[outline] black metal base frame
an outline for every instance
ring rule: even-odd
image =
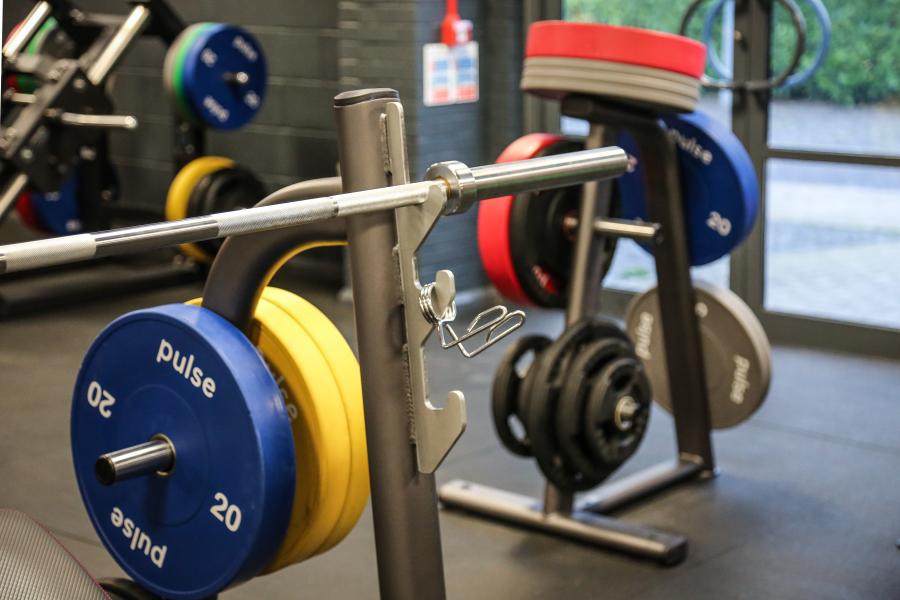
[[[616,510],[682,483],[716,475],[705,376],[693,290],[675,146],[657,115],[584,96],[569,96],[562,101],[562,114],[590,121],[592,127],[585,147],[592,148],[615,143],[617,130],[625,130],[635,139],[643,162],[649,219],[659,225],[660,232],[655,241],[654,255],[661,301],[664,338],[679,458],[606,485],[576,503],[574,494],[546,485],[543,501],[457,479],[443,486],[438,493],[443,505],[588,544],[657,561],[665,565],[675,565],[686,559],[688,542],[685,537],[621,521],[606,515]],[[595,275],[603,241],[590,224],[607,210],[610,193],[601,183],[584,185],[566,317],[567,326],[598,309],[601,286]]]

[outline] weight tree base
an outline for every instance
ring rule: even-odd
[[[545,512],[540,501],[534,498],[462,480],[454,480],[440,487],[439,498],[446,508],[466,511],[483,517],[501,521],[599,547],[657,561],[664,566],[673,566],[683,562],[687,555],[688,542],[686,537],[631,523],[600,514],[614,510],[682,482],[712,475],[697,464],[687,461],[676,461],[655,466],[605,487],[578,504],[572,512]]]

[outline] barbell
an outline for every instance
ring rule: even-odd
[[[620,177],[628,167],[628,155],[619,147],[607,147],[505,163],[471,167],[456,161],[433,164],[426,173],[426,181],[310,199],[186,219],[0,246],[0,274],[68,263],[232,236],[263,232],[344,217],[423,204],[431,195],[438,195],[444,206],[444,215],[466,212],[475,202],[499,196],[580,184],[593,180]],[[296,186],[288,186],[275,192],[269,198],[291,199],[297,197]],[[632,224],[611,222],[605,225],[611,230],[622,228],[622,235],[632,235]]]

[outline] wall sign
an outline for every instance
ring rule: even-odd
[[[479,58],[477,41],[453,46],[440,43],[425,44],[423,48],[423,97],[425,106],[436,106],[475,102],[479,99],[479,81],[478,66]]]

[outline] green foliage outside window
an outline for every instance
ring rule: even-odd
[[[818,100],[847,105],[866,103],[894,103],[900,100],[900,0],[825,0],[832,22],[831,50],[823,66],[814,77],[801,86],[777,92],[778,97]],[[570,20],[625,25],[677,32],[683,12],[689,0],[564,0],[566,18]],[[779,70],[787,64],[793,51],[795,34],[785,11],[780,6],[776,9],[773,36],[773,70]],[[814,16],[803,1],[798,3],[803,7],[810,32],[802,67],[811,61],[821,35]],[[692,37],[699,37],[704,12],[701,7],[689,33]],[[718,26],[714,40],[720,41]],[[705,6],[711,6],[714,0],[708,0]]]

